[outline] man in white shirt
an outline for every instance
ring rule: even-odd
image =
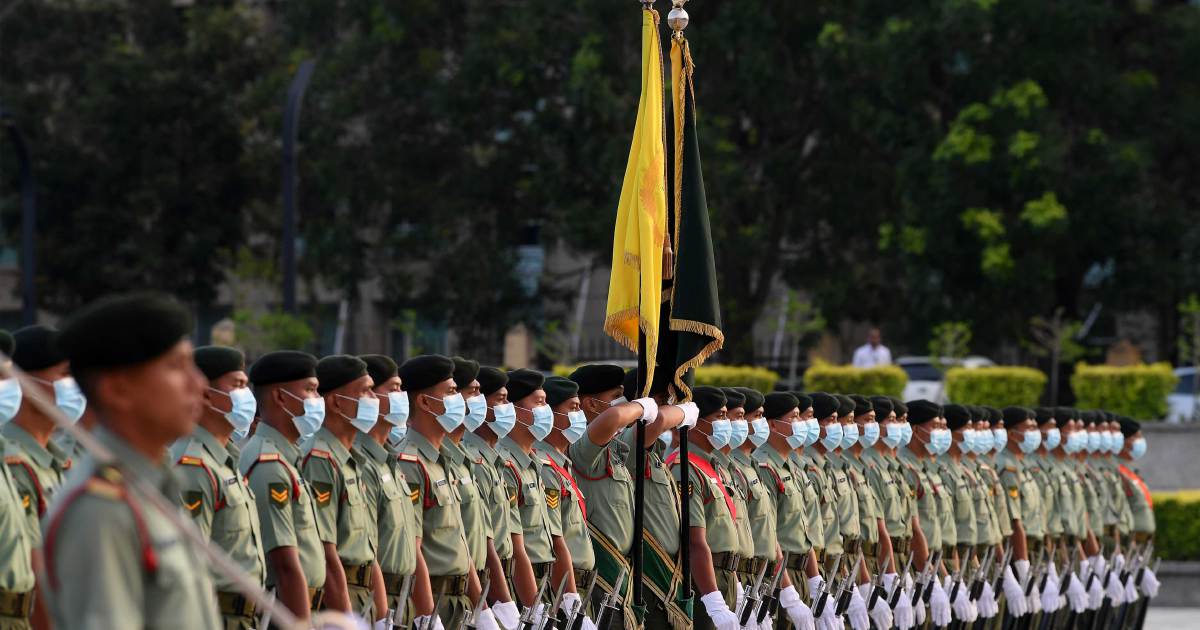
[[[854,354],[852,363],[855,368],[868,368],[885,365],[890,365],[892,361],[890,350],[881,343],[881,334],[879,328],[873,327],[868,332],[867,343],[857,349]]]

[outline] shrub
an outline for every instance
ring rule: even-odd
[[[1070,380],[1077,399],[1076,405],[1081,408],[1102,409],[1140,419],[1159,419],[1167,414],[1167,396],[1176,385],[1177,380],[1169,363],[1158,363],[1119,367],[1078,363]]]
[[[831,393],[873,395],[901,396],[907,383],[907,374],[898,366],[882,366],[870,368],[857,368],[850,366],[836,366],[823,363],[817,363],[804,372],[804,386],[807,391],[822,391]]]
[[[1167,560],[1191,561],[1200,560],[1200,498],[1183,494],[1172,495],[1155,493],[1153,497],[1154,513],[1156,521],[1155,548],[1155,555]]]
[[[1047,381],[1047,376],[1039,370],[1027,367],[1009,366],[968,368],[957,367],[949,369],[945,374],[946,389],[949,400],[959,404],[982,405],[997,407],[1002,407],[1014,405],[1032,407],[1038,404]]]
[[[696,369],[695,380],[695,385],[703,385],[723,387],[748,387],[766,393],[772,392],[781,375],[766,368],[748,366],[734,366],[714,364],[703,365]],[[577,366],[554,365],[552,372],[556,375],[566,377],[575,370]]]

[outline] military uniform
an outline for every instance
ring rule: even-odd
[[[892,541],[894,554],[900,555],[900,543],[905,542],[904,553],[907,553],[907,543],[911,536],[911,525],[906,507],[907,497],[907,488],[898,478],[898,471],[892,458],[887,457],[873,448],[865,448],[862,453],[862,460],[867,463],[867,481],[874,495],[887,532]],[[876,556],[877,567],[886,563],[887,559]],[[903,567],[897,566],[897,571]]]
[[[366,434],[359,434],[356,439],[352,453],[359,462],[370,521],[368,535],[376,552],[376,558],[380,566],[389,603],[395,609],[402,611],[407,602],[398,602],[405,578],[414,574],[416,566],[416,530],[414,508],[408,493],[408,484],[398,460],[383,446]]]
[[[420,548],[428,568],[433,594],[444,592],[437,612],[444,625],[451,627],[459,623],[470,607],[470,601],[467,596],[468,572],[473,569],[465,537],[457,486],[438,450],[421,433],[410,430],[398,447],[400,467],[407,481],[409,498],[414,507],[416,529],[422,540]]]
[[[643,621],[646,627],[659,627],[690,628],[691,602],[681,601],[685,590],[682,586],[682,568],[679,564],[680,542],[680,494],[678,485],[664,461],[665,445],[656,439],[654,445],[645,452],[646,481],[645,486],[643,570],[644,595],[647,607]],[[636,427],[628,427],[614,440],[621,442],[621,450],[627,453],[625,467],[630,471],[636,467],[635,454]]]
[[[752,557],[757,560],[772,562],[776,559],[776,517],[774,513],[774,505],[768,496],[766,487],[758,476],[757,467],[750,454],[735,448],[729,455],[730,467],[734,486],[745,499],[747,506],[747,513],[753,544]]]
[[[801,491],[801,497],[805,513],[805,526],[810,545],[819,553],[824,553],[828,543],[825,533],[825,524],[820,495],[821,488],[808,472],[810,460],[802,455],[801,451],[793,450],[789,455],[789,462],[795,472],[794,480]]]
[[[1045,535],[1045,520],[1041,497],[1041,491],[1035,478],[1025,460],[1019,460],[1011,451],[1005,450],[997,454],[996,463],[1000,471],[1000,480],[1006,494],[1009,513],[1012,519],[1020,520],[1025,530],[1027,543],[1032,556],[1041,551],[1041,544]]]
[[[794,584],[802,584],[807,580],[798,573],[812,547],[806,527],[806,510],[803,504],[802,489],[795,479],[797,473],[792,463],[768,443],[757,448],[753,455],[758,464],[760,481],[767,489],[767,494],[775,507],[777,540],[782,551],[790,554],[787,568]]]
[[[883,517],[874,493],[869,484],[868,475],[869,462],[858,455],[847,452],[843,458],[850,483],[857,499],[860,530],[860,538],[859,547],[868,561],[874,562],[878,557],[880,544],[878,521]],[[875,566],[868,565],[873,574]]]
[[[598,445],[592,442],[590,435],[586,433],[568,448],[568,452],[577,484],[593,506],[605,506],[592,509],[588,515],[588,524],[591,531],[597,571],[597,587],[593,591],[593,609],[607,593],[613,592],[614,583],[622,567],[626,569],[626,577],[618,589],[622,593],[624,604],[623,618],[612,626],[632,630],[635,623],[632,610],[632,577],[629,559],[633,536],[633,477],[626,463],[631,451],[629,442],[615,438],[606,445]]]
[[[839,516],[837,512],[838,504],[838,497],[835,487],[836,480],[828,473],[826,456],[814,450],[810,452],[796,452],[792,457],[802,468],[804,473],[812,484],[817,495],[817,505],[820,516],[820,527],[822,543],[819,549],[818,558],[828,564],[830,559],[838,558],[843,552]],[[805,583],[797,588],[806,587]]]
[[[946,495],[950,498],[951,518],[954,523],[955,541],[959,554],[960,562],[965,562],[970,550],[978,541],[977,517],[971,479],[967,474],[964,465],[953,460],[948,454],[935,458],[935,460]],[[960,570],[965,571],[967,567],[960,565]]]
[[[318,607],[322,597],[326,574],[324,551],[309,485],[300,475],[295,466],[300,454],[296,446],[270,425],[260,422],[240,453],[238,468],[247,481],[255,501],[261,536],[261,546],[266,554],[279,547],[296,547],[301,568],[304,572],[314,610]],[[267,563],[266,584],[269,589],[277,584],[272,566]]]
[[[755,546],[750,523],[748,502],[749,496],[744,492],[735,472],[735,467],[729,454],[714,450],[711,454],[711,460],[720,473],[721,478],[725,480],[726,493],[731,497],[734,509],[737,538],[737,544],[735,552],[739,559],[738,576],[739,581],[744,581],[747,574],[754,574],[748,569],[759,566],[752,562],[755,557]]]
[[[942,522],[939,515],[939,487],[928,473],[924,463],[909,448],[901,448],[899,452],[899,459],[904,466],[907,483],[915,494],[918,523],[925,538],[930,554],[942,547],[944,543],[942,533]]]
[[[504,464],[499,452],[482,438],[469,432],[464,435],[461,445],[467,453],[471,467],[471,473],[481,500],[481,504],[487,523],[488,537],[493,539],[493,546],[504,568],[511,589],[513,547],[511,537],[509,510],[509,499],[500,469]]]
[[[117,628],[158,628],[211,630],[222,626],[213,585],[202,555],[168,519],[127,484],[126,474],[170,497],[179,496],[180,488],[170,468],[163,462],[153,462],[102,427],[93,434],[112,453],[117,464],[100,466],[87,459],[63,489],[48,513],[43,526],[46,595],[54,627],[78,630]]]
[[[694,449],[689,452],[689,466],[684,480],[682,466],[675,454],[667,460],[672,467],[677,482],[689,484],[688,499],[689,525],[694,528],[704,528],[706,541],[710,550],[718,588],[730,609],[735,610],[739,540],[736,522],[736,508],[728,487],[731,482],[713,455]],[[694,627],[701,630],[715,628],[708,615],[701,613],[694,620]]]
[[[231,559],[254,581],[260,586],[265,582],[266,568],[254,495],[237,467],[236,447],[226,448],[207,430],[198,426],[191,437],[180,442],[172,458],[176,461],[176,473],[180,479],[182,505],[203,534],[230,555]],[[251,630],[256,626],[254,605],[238,592],[236,583],[215,572],[212,577],[218,592],[217,596],[226,630]]]
[[[842,454],[838,452],[830,452],[825,455],[825,466],[826,474],[832,482],[836,504],[835,513],[839,523],[840,541],[833,543],[832,551],[827,547],[825,565],[831,571],[842,553],[857,553],[862,537],[858,500]],[[838,547],[842,549],[838,554]]]
[[[468,549],[476,571],[485,570],[487,559],[487,540],[491,531],[491,521],[484,512],[479,490],[472,473],[471,460],[463,447],[448,436],[441,444],[442,458],[448,472],[455,481],[460,499],[460,507]]]
[[[595,575],[595,557],[590,532],[587,526],[587,504],[586,499],[570,471],[572,467],[569,459],[555,448],[543,442],[537,442],[534,446],[535,455],[541,458],[540,475],[546,498],[547,514],[550,520],[557,521],[556,526],[571,554],[577,592],[585,594]],[[583,602],[585,612],[591,614],[589,602]]]
[[[0,467],[0,630],[26,630],[30,627],[28,618],[32,610],[35,578],[31,563],[31,544],[28,525],[28,509],[24,504],[8,467]],[[0,456],[6,456],[10,446],[0,437]]]
[[[1132,518],[1132,531],[1139,542],[1144,542],[1153,537],[1156,531],[1156,524],[1150,491],[1140,476],[1137,469],[1127,463],[1119,465],[1119,469]]]
[[[66,453],[51,440],[44,448],[23,428],[12,421],[0,429],[0,434],[8,443],[5,453],[4,460],[14,482],[25,514],[31,544],[36,547],[41,544],[40,523],[58,489],[62,486],[66,472],[72,465]]]

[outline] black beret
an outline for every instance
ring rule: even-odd
[[[721,388],[709,386],[698,386],[693,388],[693,396],[692,400],[698,407],[700,417],[705,417],[718,411],[727,404],[727,400],[725,394]]]
[[[897,398],[893,397],[889,397],[889,398],[893,404],[893,408],[895,412],[898,417],[902,416],[908,413],[908,406],[904,402]]]
[[[1034,409],[1034,416],[1039,426],[1047,423],[1052,419],[1056,419],[1055,409],[1044,407],[1038,407]]]
[[[1069,407],[1055,407],[1053,410],[1054,416],[1059,423],[1061,425],[1071,420],[1076,419],[1077,415],[1076,411]]]
[[[40,325],[34,325],[19,329],[12,335],[17,347],[11,357],[15,364],[25,371],[41,370],[63,362],[66,358],[58,346],[59,330]]]
[[[1080,413],[1080,420],[1086,424],[1084,425],[1091,425],[1096,423],[1098,418],[1095,410],[1081,410]]]
[[[440,355],[422,355],[406,360],[399,368],[398,373],[401,378],[403,391],[420,391],[428,389],[453,377],[454,363],[450,358]]]
[[[745,400],[746,400],[745,396],[738,388],[730,387],[721,388],[725,396],[727,408],[731,409],[740,407],[744,408]]]
[[[69,361],[73,372],[122,367],[143,363],[159,357],[190,335],[194,326],[192,315],[175,298],[159,293],[139,293],[114,296],[96,301],[69,317],[63,327],[58,340],[59,346]]]
[[[779,418],[790,412],[798,407],[799,403],[796,398],[792,394],[785,392],[773,392],[764,396],[764,417],[771,419]]]
[[[317,359],[312,355],[299,351],[286,350],[268,353],[259,358],[250,368],[249,375],[251,383],[258,387],[280,383],[291,382],[316,376]]]
[[[557,376],[552,376],[545,379],[542,388],[545,392],[547,397],[547,402],[551,407],[556,406],[578,395],[578,385],[574,382],[566,378]]]
[[[577,367],[567,378],[577,384],[581,395],[596,394],[617,388],[622,387],[626,374],[619,366],[608,364],[594,364]],[[630,399],[640,398],[640,396],[630,396],[625,396]]]
[[[1002,411],[998,408],[992,407],[987,407],[986,410],[988,414],[988,419],[991,424],[995,425],[1003,421],[1003,415]]]
[[[476,377],[480,384],[481,393],[486,396],[491,395],[507,384],[508,380],[508,376],[504,371],[494,367],[481,367]]]
[[[318,393],[322,395],[345,385],[368,374],[367,363],[355,356],[342,354],[324,357],[316,365],[316,375],[319,381],[318,388]]]
[[[855,394],[850,396],[855,405],[854,410],[854,415],[862,415],[875,410],[870,399],[861,395]]]
[[[763,394],[751,388],[743,387],[737,387],[736,389],[743,394],[744,398],[743,406],[747,413],[751,413],[763,406],[764,398]]]
[[[200,370],[210,381],[232,372],[245,370],[245,358],[243,353],[235,348],[224,346],[205,346],[195,349],[193,357],[196,365]]]
[[[1010,428],[1027,420],[1031,417],[1029,409],[1017,406],[1012,406],[1003,408],[1002,414],[1005,427]]]
[[[375,387],[377,387],[393,377],[398,376],[398,366],[393,359],[385,355],[372,354],[358,356],[367,365],[367,372],[371,377]]]
[[[1120,431],[1126,438],[1131,437],[1139,431],[1141,427],[1140,423],[1128,417],[1120,416],[1117,420],[1120,425]]]
[[[807,394],[800,392],[792,391],[791,393],[796,399],[798,408],[801,413],[805,412],[808,408],[812,407],[812,398]]]
[[[933,402],[922,399],[921,400],[909,401],[906,404],[908,408],[908,422],[914,425],[919,425],[929,421],[939,416],[942,410],[940,406]]]
[[[877,417],[881,420],[885,418],[894,411],[894,405],[892,400],[885,396],[875,396],[870,399],[873,407],[877,414]]]
[[[507,386],[508,392],[508,399],[513,402],[518,401],[528,396],[537,390],[542,389],[545,379],[545,377],[539,372],[527,369],[519,369],[508,372],[508,382]]]
[[[15,346],[15,341],[13,336],[8,330],[0,330],[0,353],[11,360]]]
[[[949,404],[944,406],[944,413],[947,423],[947,427],[951,430],[955,430],[963,428],[971,419],[971,415],[967,408],[961,405],[955,404]]]
[[[811,395],[814,417],[819,420],[826,418],[837,412],[840,403],[833,395],[822,392],[818,392]]]
[[[451,358],[455,366],[453,373],[453,377],[459,389],[464,389],[476,380],[480,369],[480,364],[476,361],[457,356]]]
[[[624,373],[622,386],[624,397],[628,400],[635,400],[641,397],[640,393],[637,389],[637,372],[636,368],[631,368]]]
[[[838,412],[839,418],[842,418],[852,416],[855,408],[855,401],[848,396],[841,394],[832,394],[838,400]]]

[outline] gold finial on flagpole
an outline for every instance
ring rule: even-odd
[[[687,26],[689,22],[689,17],[687,12],[683,8],[688,0],[672,0],[673,7],[668,15],[668,24],[673,31],[675,37],[682,37],[682,32]]]

